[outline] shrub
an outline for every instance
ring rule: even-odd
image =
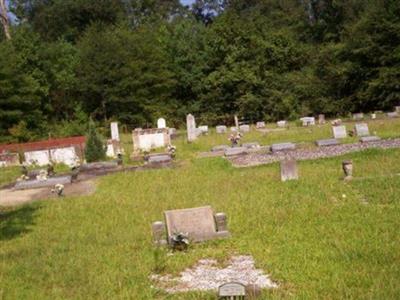
[[[85,151],[85,157],[87,162],[93,162],[103,160],[105,159],[106,151],[105,147],[101,137],[97,132],[96,129],[94,122],[91,120],[89,123],[88,133],[87,135]]]

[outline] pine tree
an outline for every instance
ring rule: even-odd
[[[91,120],[89,124],[88,133],[86,138],[85,157],[87,162],[92,162],[99,161],[105,159],[105,155],[106,153],[104,145],[102,140],[98,133],[97,133],[94,122]]]

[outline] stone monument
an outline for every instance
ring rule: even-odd
[[[289,159],[291,160],[282,160],[280,165],[281,169],[281,181],[296,180],[298,179],[298,173],[297,164],[296,160]]]
[[[157,128],[166,128],[166,120],[163,118],[159,118],[157,121]]]
[[[347,137],[347,133],[346,128],[344,125],[339,125],[341,126],[332,126],[332,129],[335,140],[336,139],[346,138]]]
[[[195,120],[195,118],[193,115],[189,114],[188,114],[186,119],[187,127],[187,132],[188,142],[192,142],[196,140],[198,135],[197,132]]]
[[[111,130],[111,139],[115,141],[120,141],[119,134],[118,126],[118,122],[111,122],[110,126]]]

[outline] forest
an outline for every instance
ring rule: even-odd
[[[117,120],[127,129],[153,127],[158,117],[165,117],[169,127],[182,127],[187,113],[193,113],[199,122],[210,125],[233,122],[232,115],[237,114],[250,122],[285,119],[292,120],[302,116],[323,113],[330,117],[341,116],[353,112],[367,112],[375,110],[390,110],[400,103],[400,0],[197,0],[190,7],[174,0],[0,0],[0,16],[2,28],[0,35],[0,142],[21,142],[44,138],[85,134],[89,118],[106,127],[110,121]]]

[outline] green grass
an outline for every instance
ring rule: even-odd
[[[11,209],[3,209],[0,216],[0,299],[215,299],[214,293],[196,293],[168,295],[151,287],[149,275],[156,272],[176,274],[205,257],[215,258],[222,263],[233,254],[251,254],[255,259],[257,265],[281,285],[277,290],[264,291],[262,299],[294,298],[299,299],[400,299],[400,237],[398,230],[400,223],[400,175],[400,150],[371,150],[328,159],[299,162],[300,181],[279,182],[279,164],[237,169],[221,158],[196,158],[196,152],[209,150],[211,146],[225,142],[226,137],[212,134],[188,145],[183,137],[173,142],[178,146],[178,159],[181,163],[177,168],[118,174],[100,178],[96,194],[84,197],[67,197],[61,200],[49,200]],[[215,210],[227,212],[232,238],[192,245],[188,252],[169,255],[164,249],[159,254],[152,245],[151,222],[162,219],[162,211],[169,209],[193,207],[210,204]],[[310,132],[306,129],[264,135],[257,133],[246,135],[245,140],[257,140],[263,144],[279,141],[312,141],[317,137],[325,138],[330,136],[329,125]],[[376,121],[369,128],[377,128],[378,135],[389,137],[398,135],[399,121],[387,121],[383,125]],[[354,181],[346,183],[342,181],[341,160],[351,158],[354,163]]]

